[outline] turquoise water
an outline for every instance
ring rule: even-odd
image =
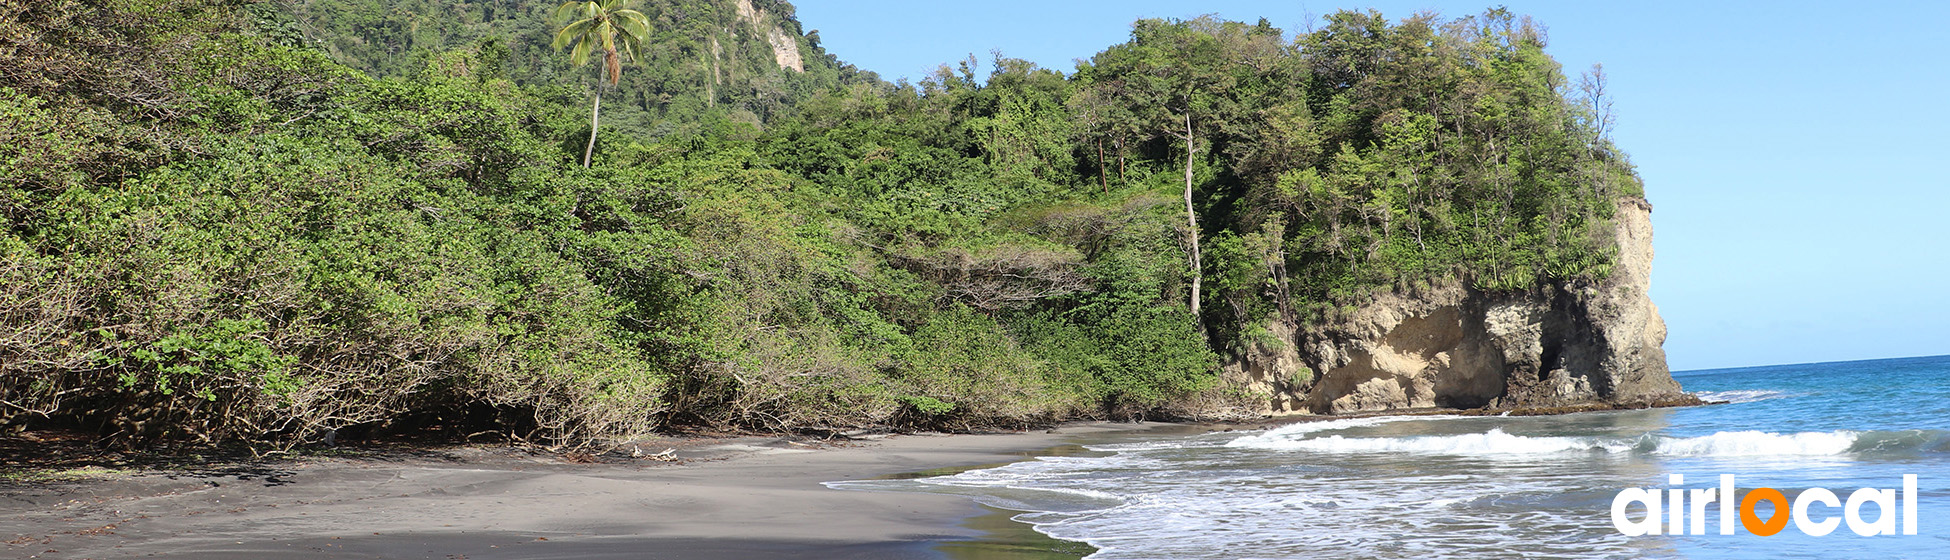
[[[1090,543],[1098,549],[1091,559],[1430,558],[1950,558],[1950,356],[1686,372],[1675,375],[1688,391],[1732,404],[1696,408],[1609,412],[1550,417],[1383,417],[1295,424],[1264,431],[1142,438],[1087,446],[1092,453],[1040,459],[939,477],[829,483],[833,488],[963,494],[993,506],[1024,512],[1014,518],[1056,538]],[[1808,536],[1791,523],[1777,536],[1718,535],[1718,504],[1707,508],[1706,535],[1625,536],[1612,524],[1611,503],[1623,488],[1714,488],[1729,473],[1741,489],[1776,487],[1791,501],[1807,488],[1828,488],[1845,501],[1858,488],[1902,490],[1904,474],[1918,475],[1918,535],[1862,536],[1844,524],[1826,537]],[[1816,506],[1811,521],[1843,516],[1840,507]],[[1642,506],[1627,509],[1630,520],[1643,518]],[[1873,522],[1880,508],[1871,505],[1862,516]]]

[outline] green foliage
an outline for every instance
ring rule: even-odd
[[[1175,399],[1207,388],[1216,381],[1217,357],[1204,344],[1185,310],[1168,307],[1129,307],[1102,313],[1087,313],[1072,318],[1040,313],[1017,318],[1016,327],[1032,350],[1050,363],[1055,375],[1088,388],[1099,408],[1113,417],[1141,417]]]
[[[633,57],[642,69],[621,76],[605,109],[613,123],[635,138],[698,133],[708,122],[743,119],[770,122],[786,116],[794,105],[839,83],[878,82],[875,76],[845,64],[819,47],[816,35],[805,35],[787,3],[762,0],[753,3],[762,12],[756,21],[743,20],[732,2],[715,0],[659,0],[636,7],[645,20],[643,42]],[[499,72],[519,86],[554,92],[547,95],[582,101],[598,84],[594,77],[575,71],[582,64],[562,58],[551,45],[560,30],[550,20],[562,3],[552,0],[303,0],[291,4],[290,11],[314,42],[348,65],[381,77],[408,77],[420,71],[427,60],[442,52],[492,47]],[[783,69],[776,61],[769,31],[781,32],[801,53],[803,71]]]
[[[1211,281],[1206,290],[1229,305],[1205,307],[1202,318],[1221,346],[1238,347],[1244,333],[1275,312],[1292,322],[1300,312],[1358,301],[1374,291],[1402,290],[1434,279],[1463,278],[1480,290],[1521,291],[1546,281],[1599,279],[1610,273],[1609,221],[1617,199],[1642,194],[1629,166],[1603,136],[1591,88],[1573,92],[1543,49],[1542,33],[1527,19],[1494,9],[1482,15],[1446,21],[1422,15],[1395,24],[1373,13],[1342,12],[1329,16],[1325,26],[1282,46],[1265,29],[1207,19],[1139,22],[1129,43],[1113,47],[1080,68],[1077,78],[1089,87],[1084,103],[1090,139],[1139,150],[1138,159],[1157,161],[1188,140],[1212,146],[1196,156],[1217,171],[1196,185],[1204,233],[1214,238],[1202,268]],[[1185,118],[1204,129],[1184,138]]]
[[[1084,401],[1082,395],[1065,394],[1065,385],[1046,378],[1047,373],[1033,357],[1018,348],[1012,337],[995,322],[964,307],[954,306],[935,314],[914,332],[913,343],[888,372],[898,399],[910,407],[914,417],[903,421],[935,427],[968,428],[986,425],[1006,425],[1049,420],[1063,416]]]
[[[146,347],[132,350],[128,355],[137,362],[135,371],[149,370],[160,374],[153,378],[154,389],[164,395],[172,395],[179,386],[197,398],[212,402],[218,400],[213,388],[198,382],[203,378],[227,379],[243,375],[251,376],[250,384],[262,387],[262,392],[273,397],[287,396],[301,386],[287,372],[296,359],[290,356],[280,356],[266,343],[262,334],[266,327],[261,319],[238,320],[224,319],[205,329],[166,336]],[[134,389],[142,380],[132,373],[124,373],[120,378],[124,389]]]
[[[640,51],[649,34],[649,22],[642,13],[626,7],[633,3],[621,0],[565,2],[557,8],[551,20],[563,25],[550,44],[552,48],[560,49],[566,47],[571,48],[570,65],[579,67],[587,63],[591,54],[601,51],[604,55],[604,79],[614,86],[620,79],[620,68],[622,63],[641,59]]]
[[[1220,355],[1289,344],[1264,327],[1271,318],[1299,324],[1356,304],[1365,294],[1457,279],[1488,291],[1609,275],[1609,222],[1616,199],[1641,194],[1630,165],[1606,138],[1601,87],[1568,87],[1532,24],[1501,11],[1449,21],[1344,12],[1291,41],[1273,27],[1212,20],[1150,21],[1070,75],[998,55],[984,76],[973,57],[917,83],[885,84],[824,54],[783,2],[761,1],[745,16],[730,1],[680,0],[642,6],[640,69],[617,80],[615,125],[591,130],[583,104],[592,83],[551,51],[550,5],[524,0],[304,0],[282,11],[216,1],[0,3],[0,67],[25,69],[0,78],[0,423],[59,417],[87,423],[119,442],[269,440],[294,445],[332,431],[487,407],[510,435],[561,445],[590,445],[666,427],[827,431],[862,426],[959,430],[1025,426],[1078,417],[1157,417],[1249,402],[1217,382]],[[770,42],[793,41],[805,56],[804,72],[779,67]],[[1197,226],[1188,225],[1183,199],[1188,171]],[[586,138],[601,145],[584,169]]]
[[[1555,63],[1542,53],[1542,34],[1528,21],[1499,10],[1445,23],[1417,17],[1394,27],[1350,14],[1333,19],[1317,41],[1353,56],[1376,51],[1411,53],[1407,59],[1366,69],[1353,83],[1315,88],[1328,96],[1329,121],[1363,123],[1370,148],[1348,139],[1316,175],[1299,177],[1266,195],[1270,202],[1303,209],[1317,217],[1304,227],[1320,232],[1304,253],[1316,262],[1349,258],[1365,274],[1316,289],[1341,295],[1361,284],[1401,286],[1414,279],[1460,273],[1487,290],[1518,290],[1544,279],[1595,278],[1609,273],[1605,235],[1615,198],[1640,194],[1627,168],[1593,132],[1579,106],[1563,99],[1564,81]],[[1459,93],[1432,99],[1419,91],[1448,85]],[[1361,45],[1344,44],[1356,24],[1367,37]],[[1591,180],[1623,173],[1626,181]]]

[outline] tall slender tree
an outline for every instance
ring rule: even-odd
[[[1272,71],[1272,62],[1280,52],[1278,31],[1203,16],[1192,20],[1141,20],[1134,25],[1131,41],[1103,51],[1079,71],[1088,91],[1123,107],[1107,107],[1102,118],[1088,122],[1099,127],[1099,134],[1117,137],[1127,133],[1142,141],[1145,137],[1171,139],[1184,147],[1183,169],[1187,259],[1190,277],[1189,309],[1195,318],[1201,316],[1204,262],[1201,245],[1201,230],[1195,197],[1197,193],[1196,172],[1199,155],[1213,149],[1213,138],[1236,126],[1246,112],[1235,98],[1241,95],[1242,79]]]
[[[558,7],[552,19],[562,27],[553,40],[553,48],[570,47],[570,64],[578,67],[586,64],[594,53],[601,52],[603,56],[603,73],[599,78],[592,111],[591,130],[583,161],[585,168],[590,166],[597,133],[604,82],[613,87],[620,81],[622,65],[625,61],[633,62],[641,59],[640,50],[649,33],[649,21],[643,14],[631,8],[637,0],[567,1]]]

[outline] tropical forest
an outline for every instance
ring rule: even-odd
[[[1453,282],[1488,293],[1611,274],[1615,200],[1642,194],[1633,166],[1612,143],[1603,71],[1560,68],[1542,25],[1504,9],[1457,15],[1333,12],[1303,31],[1209,17],[1133,21],[1127,41],[1082,56],[1074,68],[1046,68],[996,52],[948,62],[919,80],[887,80],[830,54],[783,0],[0,0],[0,427],[71,426],[126,447],[243,445],[286,447],[407,432],[583,449],[653,433],[836,433],[854,430],[1013,431],[1075,419],[1226,419],[1256,415],[1263,397],[1225,372],[1249,348],[1295,343],[1274,324],[1329,324],[1376,295]]]

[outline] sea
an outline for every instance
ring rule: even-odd
[[[1256,431],[1140,435],[1053,450],[1033,460],[942,475],[828,483],[837,489],[958,494],[1013,513],[1013,519],[1055,539],[1089,544],[1091,560],[1466,558],[1603,559],[1752,559],[1805,558],[1950,559],[1950,356],[1678,372],[1675,377],[1687,391],[1720,405],[1533,417],[1388,416],[1295,423]],[[1735,476],[1736,494],[1771,487],[1791,501],[1807,489],[1824,487],[1846,502],[1858,488],[1892,490],[1901,502],[1905,475],[1916,475],[1916,533],[1861,536],[1844,523],[1824,536],[1809,535],[1795,521],[1773,536],[1757,536],[1736,522],[1733,535],[1720,535],[1718,503],[1705,507],[1705,534],[1625,535],[1613,519],[1613,505],[1622,491],[1718,488],[1723,474]],[[1810,523],[1844,518],[1845,508],[1813,503],[1805,509]],[[1622,510],[1627,523],[1646,519],[1645,504],[1633,502]],[[1761,500],[1754,507],[1757,522],[1774,518],[1773,502]],[[1882,507],[1871,502],[1860,507],[1861,522],[1875,523]]]

